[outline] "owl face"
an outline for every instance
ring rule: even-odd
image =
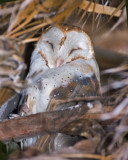
[[[89,59],[93,57],[94,55],[90,39],[87,34],[86,34],[82,31],[75,28],[72,29],[64,27],[62,29],[59,25],[59,27],[54,27],[48,28],[44,34],[42,36],[38,44],[37,51],[42,57],[44,59],[45,63],[48,67],[49,68],[53,68],[58,67],[64,64],[68,63],[72,61],[80,58],[85,59]]]

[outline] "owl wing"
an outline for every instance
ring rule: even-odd
[[[99,74],[97,71],[97,65],[94,59],[90,60],[84,60],[78,59],[80,60],[71,63],[66,66],[67,67],[69,68],[69,73],[68,71],[65,77],[69,74],[71,75],[71,77],[67,77],[67,79],[70,78],[71,80],[64,86],[62,85],[58,87],[53,89],[50,93],[50,101],[46,111],[49,111],[59,109],[65,109],[69,107],[70,106],[76,105],[76,102],[69,103],[63,104],[57,106],[57,102],[61,100],[65,101],[70,99],[82,97],[99,96],[101,95],[100,84],[99,78]],[[70,67],[70,66],[75,69],[71,73]],[[59,69],[61,70],[62,68],[62,75],[63,73],[63,67]]]

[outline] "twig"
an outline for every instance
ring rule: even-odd
[[[112,15],[113,13],[116,9],[117,8],[102,5],[100,4],[96,4],[95,9],[95,13],[104,14],[108,15]],[[88,6],[90,2],[88,1],[83,1],[80,6],[81,9],[86,9],[86,6]],[[95,4],[92,2],[90,6],[87,11],[89,12],[93,12],[93,9]],[[113,16],[119,17],[121,15],[121,11],[123,10],[118,10]]]
[[[95,97],[97,96],[91,96],[89,97],[77,97],[66,100],[57,100],[57,105],[65,103],[73,102],[84,101],[88,101],[86,102],[98,100],[103,100],[107,98],[108,97],[103,97],[99,96]]]
[[[61,157],[66,158],[89,158],[93,159],[104,160],[102,159],[107,160],[112,160],[112,157],[110,156],[105,157],[105,156],[93,154],[88,154],[80,153],[74,154],[76,153],[72,154],[60,154]]]

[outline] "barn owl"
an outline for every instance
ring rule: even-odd
[[[29,72],[27,76],[28,86],[23,92],[23,97],[24,101],[22,105],[20,113],[22,116],[30,114],[35,114],[41,112],[50,111],[64,108],[63,109],[76,104],[71,103],[64,105],[59,106],[52,108],[51,105],[53,99],[55,103],[55,101],[60,100],[65,100],[76,97],[80,97],[99,96],[100,94],[100,86],[99,69],[97,63],[95,59],[93,47],[90,39],[88,35],[83,31],[76,27],[60,26],[53,26],[46,29],[43,33],[32,54],[30,68]],[[28,146],[35,143],[37,139],[29,138],[24,141],[24,145]]]

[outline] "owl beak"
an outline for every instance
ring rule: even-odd
[[[55,63],[55,67],[59,67],[60,66],[64,63],[64,59],[60,58],[62,57],[60,56],[56,58]]]

